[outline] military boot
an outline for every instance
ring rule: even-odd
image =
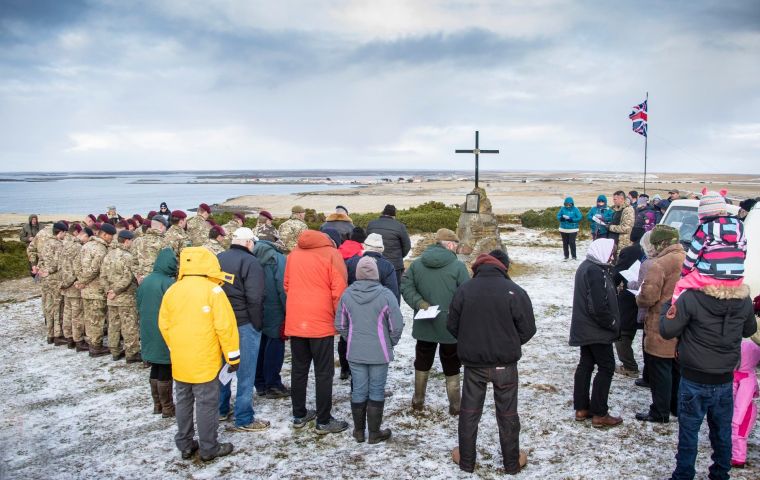
[[[449,404],[449,411],[450,415],[458,415],[460,411],[461,399],[460,378],[460,374],[449,376],[446,377],[446,387]]]
[[[55,346],[59,346],[68,345],[68,342],[66,338],[62,336],[57,336],[59,337],[54,337],[53,341]]]
[[[75,348],[77,353],[82,352],[88,352],[89,350],[89,346],[85,340],[81,340],[77,342],[76,341],[76,346]]]
[[[65,339],[67,340],[67,346],[69,349],[73,349],[76,347],[76,343],[73,339],[73,338],[68,337],[70,338]]]
[[[384,409],[384,401],[377,401],[369,400],[367,403],[367,420],[369,433],[368,440],[368,444],[374,444],[388,440],[391,436],[391,429],[381,429]]]
[[[422,410],[424,405],[425,399],[426,389],[430,371],[419,371],[415,370],[414,395],[412,401],[412,408],[416,410]]]
[[[162,407],[159,395],[158,384],[158,379],[149,379],[150,383],[152,397],[154,406],[153,410],[153,414],[158,414],[162,413]]]
[[[98,357],[107,355],[111,353],[109,348],[105,346],[101,345],[89,345],[89,357]]]
[[[173,383],[172,379],[167,381],[158,381],[157,384],[162,411],[161,412],[163,418],[175,417],[175,405],[173,401]]]
[[[353,437],[359,444],[365,441],[366,418],[367,412],[367,401],[359,403],[351,403],[351,408],[354,425]]]

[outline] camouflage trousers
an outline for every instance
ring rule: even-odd
[[[135,306],[108,306],[108,345],[112,355],[116,355],[120,354],[119,343],[122,336],[124,340],[124,346],[127,357],[133,356],[140,352],[139,326]]]
[[[59,337],[63,336],[61,325],[61,318],[63,297],[60,292],[60,283],[53,281],[48,281],[44,279],[42,286],[43,294],[42,298],[43,304],[43,308],[47,329],[47,337]]]
[[[106,310],[106,302],[105,298],[101,299],[93,299],[83,298],[82,302],[85,332],[91,346],[100,347],[102,344]]]
[[[64,296],[63,325],[62,324],[63,336],[67,338],[73,338],[73,340],[77,342],[82,340],[85,332],[82,311],[82,301],[81,297],[76,297]]]

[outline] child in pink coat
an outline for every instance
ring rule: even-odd
[[[731,462],[733,467],[743,468],[746,460],[747,450],[747,440],[754,426],[757,415],[757,407],[753,400],[760,396],[755,369],[760,361],[760,346],[749,340],[743,340],[741,347],[741,357],[740,366],[734,372],[733,390],[734,394],[734,407],[732,423],[732,458]]]

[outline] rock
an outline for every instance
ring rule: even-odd
[[[471,193],[480,193],[480,203],[478,213],[466,213],[464,202],[461,207],[462,213],[459,219],[456,233],[460,240],[460,254],[469,256],[467,263],[471,263],[478,255],[489,252],[495,249],[505,249],[500,237],[497,218],[493,215],[491,203],[484,188],[474,188]]]

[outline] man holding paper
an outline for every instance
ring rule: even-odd
[[[411,407],[416,410],[423,410],[427,384],[437,348],[446,379],[446,388],[449,401],[449,414],[458,416],[460,407],[460,369],[461,365],[457,352],[456,340],[447,329],[446,323],[450,304],[457,287],[469,279],[469,274],[464,264],[457,259],[456,252],[460,243],[455,233],[448,229],[440,229],[436,234],[436,243],[427,248],[423,253],[403,274],[401,284],[402,295],[407,304],[415,310],[415,317],[420,310],[426,310],[436,305],[439,313],[433,318],[422,318],[414,320],[412,335],[417,340],[414,365],[415,369],[415,389]]]

